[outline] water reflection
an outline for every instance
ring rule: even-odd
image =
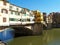
[[[29,44],[30,45],[32,45],[31,41]]]
[[[43,45],[60,45],[59,41],[60,43],[60,30],[56,29],[58,30],[47,30],[44,34],[43,39],[42,37],[43,41]]]
[[[47,29],[44,33],[44,35],[42,39],[43,41],[43,45],[48,45],[54,38],[52,32],[50,34]]]
[[[39,36],[29,36],[16,38],[12,41],[11,41],[7,44],[12,45],[60,45],[60,29],[55,30],[53,29],[51,30],[45,30],[43,35]]]

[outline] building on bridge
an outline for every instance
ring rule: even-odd
[[[33,12],[35,16],[35,23],[42,23],[43,21],[43,13],[42,13],[38,10],[33,10]]]
[[[43,13],[42,13],[38,10],[33,10],[33,12],[35,16],[35,22],[36,24],[34,26],[34,31],[32,31],[36,34],[42,33],[43,27],[43,22],[44,24],[43,17]]]
[[[34,23],[34,15],[32,11],[26,8],[23,8],[10,3],[8,1],[4,0],[0,0],[0,26],[4,26],[17,25],[24,24],[22,25],[26,24],[30,24]]]
[[[22,8],[22,7],[20,7],[13,4],[12,4],[5,0],[0,0],[0,31],[1,29],[5,29],[7,25],[9,27],[9,26],[18,26],[18,25],[21,26],[21,25],[26,25],[23,27],[31,29],[33,31],[33,34],[39,34],[42,33],[43,27],[41,23],[43,23],[43,14],[40,12],[39,11],[33,11],[26,8]],[[39,24],[35,24],[37,21]],[[28,23],[29,25],[27,26]],[[37,18],[35,18],[37,16]],[[37,12],[35,13],[35,12]],[[38,13],[36,14],[36,13]],[[31,25],[31,24],[33,24]],[[19,30],[18,30],[19,31]]]

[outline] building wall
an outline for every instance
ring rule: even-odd
[[[37,11],[33,11],[33,12],[35,16],[35,22],[39,23],[43,22],[43,15],[40,11],[36,10]]]
[[[10,24],[30,24],[30,23],[34,23],[34,21],[32,21],[34,18],[33,14],[30,15],[30,13],[32,13],[32,11],[29,10],[29,11],[27,9],[24,8],[21,8],[14,5],[9,5],[12,6],[12,9],[9,10],[13,10],[13,14],[11,14],[11,11],[10,12],[11,15],[10,15],[10,18],[14,18],[20,20],[17,22],[17,21],[10,21]],[[18,14],[16,15],[16,13],[15,12],[19,13],[19,15]],[[27,21],[27,19],[30,19],[30,21]],[[16,9],[14,10],[14,8]],[[18,11],[17,8],[18,8]],[[32,16],[31,15],[32,15]]]
[[[17,6],[9,3],[8,2],[0,1],[0,5],[1,3],[0,8],[0,20],[1,18],[0,23],[1,21],[0,26],[5,26],[14,25],[23,24],[27,24],[34,23],[33,18],[34,20],[34,17],[32,11],[28,9],[20,7]],[[3,11],[2,12],[2,10],[3,10]]]
[[[18,25],[16,24],[21,24],[21,21],[19,21],[21,18],[22,14],[18,12],[22,10],[23,9],[11,4],[9,6],[9,13],[10,17],[9,15],[9,21],[10,25],[16,25],[14,24]],[[16,9],[18,8],[18,10]],[[19,14],[18,15],[18,13],[19,13]]]
[[[52,29],[52,13],[51,13],[47,16],[46,21],[47,19],[47,29]]]
[[[44,21],[42,12],[41,15],[41,23]]]
[[[3,1],[0,1],[0,26],[9,26],[9,14],[8,16],[9,8],[9,2],[8,4],[7,2],[5,6]],[[3,9],[3,13],[2,11]],[[7,14],[6,12],[7,10]],[[4,20],[5,20],[5,21],[4,22]]]
[[[51,17],[53,18],[52,21],[53,27],[60,27],[60,12],[52,12],[53,16]]]

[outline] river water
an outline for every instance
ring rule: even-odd
[[[60,28],[57,28],[49,30],[44,30],[43,33],[43,35],[37,36],[29,36],[19,37],[15,38],[9,42],[8,41],[8,45],[60,45]]]

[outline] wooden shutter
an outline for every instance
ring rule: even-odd
[[[4,16],[3,18],[3,22],[6,22],[6,18]]]

